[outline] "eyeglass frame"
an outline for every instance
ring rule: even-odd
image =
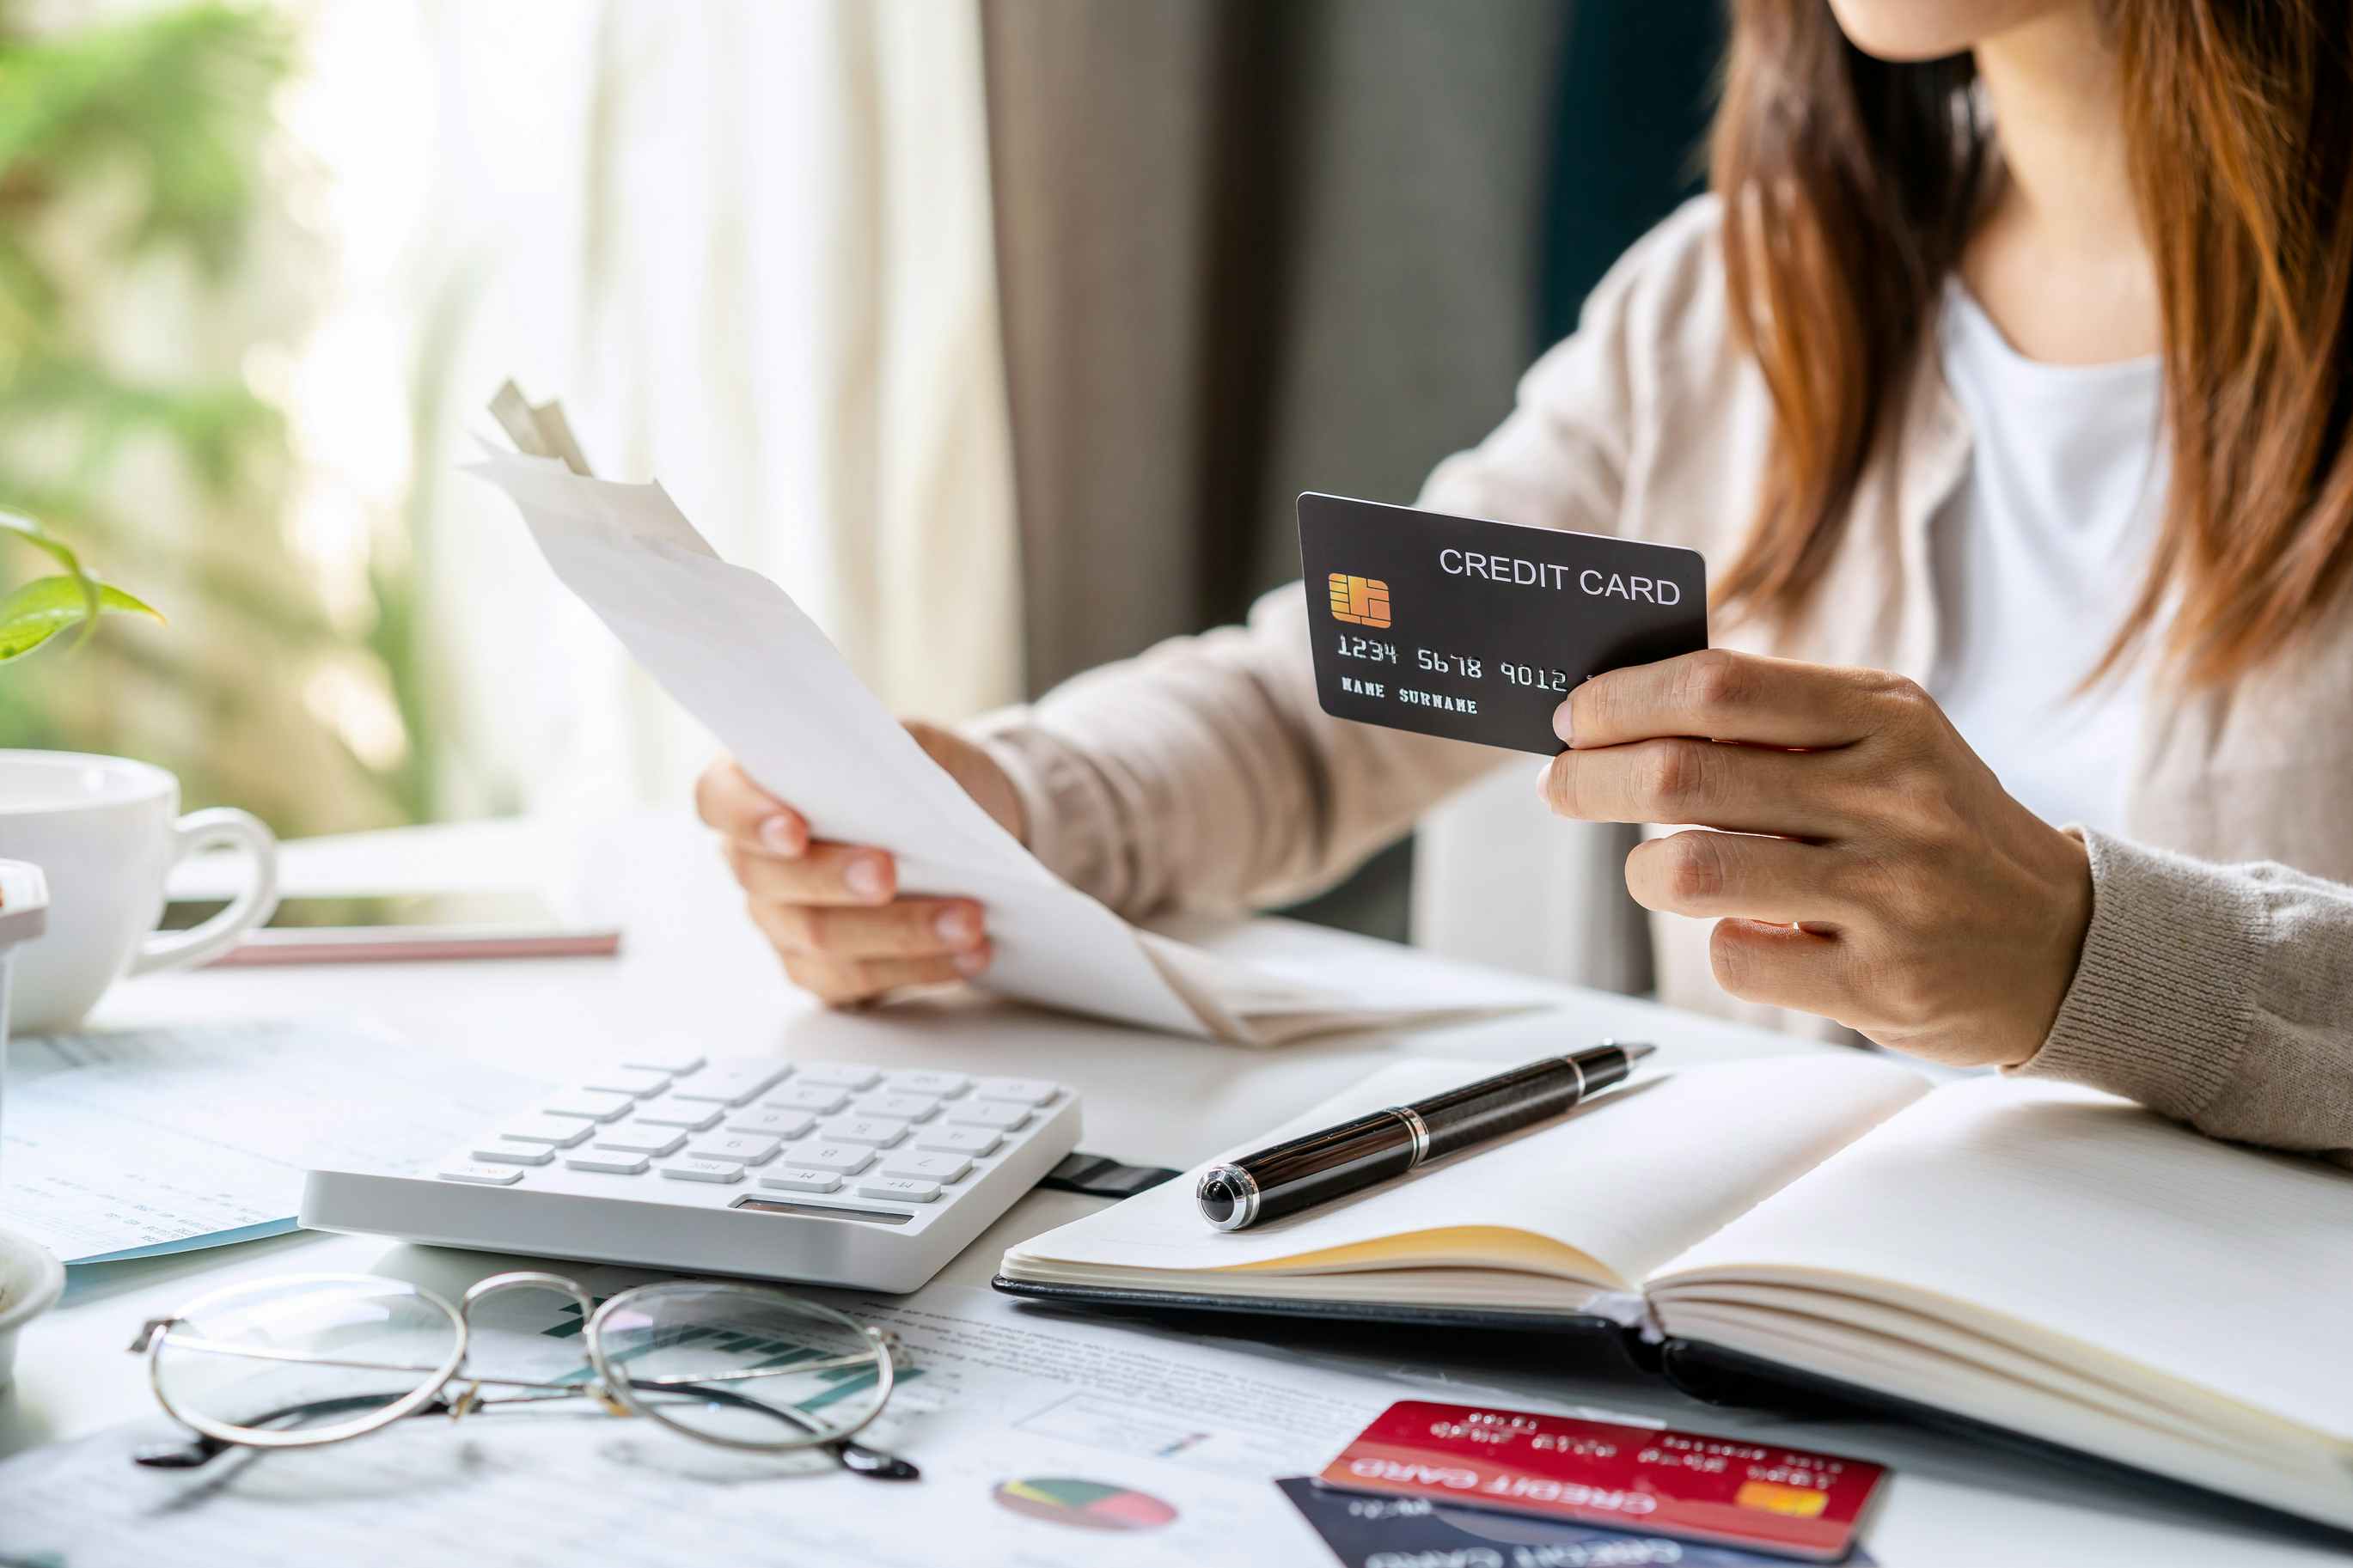
[[[468,1288],[457,1307],[425,1287],[380,1276],[321,1272],[286,1275],[206,1293],[174,1314],[147,1319],[127,1351],[145,1354],[151,1392],[164,1413],[203,1439],[201,1457],[176,1462],[201,1465],[230,1447],[269,1451],[326,1446],[373,1434],[415,1415],[435,1413],[434,1405],[457,1382],[467,1386],[445,1410],[454,1422],[479,1409],[592,1397],[612,1416],[643,1417],[682,1436],[736,1451],[769,1455],[827,1449],[851,1472],[882,1479],[917,1479],[921,1474],[911,1463],[854,1441],[887,1407],[904,1348],[896,1334],[772,1287],[737,1280],[657,1280],[629,1289],[596,1303],[575,1279],[544,1271],[511,1271],[485,1278]],[[425,1371],[427,1379],[416,1389],[342,1426],[280,1431],[233,1425],[177,1408],[164,1390],[159,1361],[174,1328],[214,1299],[266,1286],[333,1285],[401,1286],[444,1313],[456,1333],[450,1355],[435,1368],[417,1369],[248,1350],[227,1352],[249,1357],[401,1373]],[[751,1405],[730,1391],[702,1389],[706,1383],[873,1364],[878,1368],[878,1393],[873,1407],[853,1424],[784,1443],[764,1443],[694,1430],[655,1413],[634,1397],[638,1381],[617,1373],[606,1359],[601,1331],[613,1313],[643,1298],[682,1288],[722,1288],[801,1312],[828,1315],[857,1331],[871,1347],[861,1352],[709,1378],[673,1377],[651,1380],[648,1387],[671,1385],[729,1395],[730,1401]],[[494,1295],[519,1289],[543,1289],[571,1298],[582,1311],[582,1343],[594,1380],[576,1384],[466,1373],[474,1306]],[[484,1384],[548,1391],[539,1395],[486,1400],[479,1396]],[[313,1400],[257,1418],[273,1421],[339,1400]],[[789,1424],[807,1419],[777,1406],[754,1406]],[[174,1459],[142,1452],[134,1462],[173,1464]]]

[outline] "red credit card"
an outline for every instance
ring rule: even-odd
[[[1886,1469],[1877,1463],[1737,1438],[1475,1406],[1407,1400],[1389,1406],[1323,1471],[1323,1479],[1341,1488],[1447,1498],[1454,1501],[1828,1561],[1846,1555],[1865,1507]]]

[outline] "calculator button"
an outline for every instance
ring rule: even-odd
[[[704,1066],[706,1058],[701,1054],[682,1045],[665,1045],[660,1042],[653,1042],[636,1048],[617,1065],[625,1068],[674,1075],[692,1073]]]
[[[828,1171],[799,1166],[785,1166],[758,1176],[758,1184],[772,1189],[819,1194],[835,1192],[842,1185],[842,1176]]]
[[[575,1119],[553,1116],[525,1116],[499,1127],[498,1135],[504,1139],[559,1147],[570,1147],[587,1140],[592,1131],[592,1125]]]
[[[866,1169],[874,1160],[874,1152],[867,1147],[830,1142],[819,1142],[813,1144],[796,1144],[794,1151],[794,1163],[798,1166],[844,1174],[855,1174]]]
[[[686,1152],[695,1159],[733,1161],[746,1165],[761,1164],[775,1156],[782,1145],[776,1138],[740,1134],[717,1134],[697,1138],[690,1142]]]
[[[592,1149],[565,1154],[564,1163],[570,1169],[586,1172],[635,1175],[649,1169],[649,1161],[644,1155],[627,1152]]]
[[[976,1081],[972,1089],[975,1099],[1013,1101],[1030,1107],[1041,1107],[1051,1101],[1059,1090],[1059,1085],[1050,1080],[1013,1078],[984,1078]]]
[[[597,1070],[583,1078],[582,1087],[593,1089],[623,1093],[643,1098],[660,1093],[670,1086],[670,1077],[668,1073],[636,1068],[615,1067]]]
[[[715,1067],[690,1077],[673,1087],[672,1099],[715,1102],[733,1106],[745,1105],[784,1079],[790,1068],[780,1065],[762,1064]]]
[[[470,1160],[512,1166],[547,1164],[554,1159],[551,1152],[545,1144],[513,1142],[494,1138],[477,1142],[468,1152]]]
[[[908,1129],[905,1122],[875,1118],[843,1117],[831,1120],[821,1125],[819,1135],[835,1143],[869,1145],[879,1150],[893,1147],[905,1138]]]
[[[821,1061],[796,1064],[796,1076],[799,1081],[830,1086],[851,1090],[861,1090],[872,1088],[881,1081],[881,1074],[871,1068],[858,1064]]]
[[[648,1125],[642,1122],[632,1122],[615,1127],[599,1129],[596,1136],[596,1146],[601,1149],[638,1152],[657,1156],[667,1155],[678,1150],[685,1142],[686,1133],[671,1127]]]
[[[986,1127],[1003,1131],[1017,1130],[1029,1121],[1030,1111],[1022,1105],[1008,1100],[987,1100],[976,1099],[969,1102],[957,1104],[948,1110],[946,1118],[951,1123]]]
[[[804,1111],[761,1107],[730,1113],[723,1123],[728,1131],[765,1136],[785,1140],[796,1139],[808,1131],[815,1124],[814,1118]]]
[[[860,1195],[913,1203],[931,1203],[939,1197],[942,1189],[935,1184],[928,1181],[901,1178],[884,1178],[862,1181],[856,1189]]]
[[[927,1121],[938,1113],[939,1104],[934,1097],[903,1093],[886,1093],[864,1096],[855,1103],[853,1110],[860,1116],[919,1122]]]
[[[995,1151],[1004,1142],[1000,1133],[985,1127],[968,1127],[949,1125],[919,1130],[913,1138],[913,1147],[919,1150],[955,1153],[975,1157],[984,1156]]]
[[[666,1163],[659,1168],[665,1178],[722,1184],[740,1182],[744,1174],[743,1165],[732,1162],[690,1158]]]
[[[944,1100],[962,1095],[970,1087],[971,1079],[965,1075],[938,1071],[917,1070],[891,1072],[885,1076],[885,1088],[891,1091],[927,1095]]]
[[[471,1184],[509,1186],[521,1180],[523,1173],[515,1166],[477,1163],[466,1161],[450,1163],[440,1167],[437,1173],[440,1179]]]
[[[763,1108],[792,1109],[828,1115],[842,1110],[849,1102],[849,1095],[836,1087],[802,1081],[797,1081],[763,1098]]]
[[[638,1103],[633,1095],[580,1089],[556,1097],[543,1103],[540,1110],[547,1115],[586,1120],[600,1123],[617,1121],[628,1113]]]
[[[639,1110],[638,1120],[649,1124],[678,1127],[699,1131],[711,1128],[722,1119],[724,1111],[717,1107],[667,1099]]]
[[[898,1177],[947,1184],[959,1180],[972,1169],[971,1161],[960,1155],[948,1153],[894,1153],[883,1156],[880,1167],[880,1174],[885,1177]]]

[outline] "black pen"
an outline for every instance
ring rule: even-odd
[[[1483,1143],[1566,1111],[1589,1095],[1626,1079],[1634,1062],[1653,1052],[1651,1044],[1605,1042],[1568,1056],[1549,1057],[1412,1103],[1378,1110],[1212,1167],[1199,1180],[1196,1195],[1205,1219],[1220,1230],[1239,1230],[1356,1193],[1434,1160]]]

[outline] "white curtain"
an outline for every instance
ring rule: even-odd
[[[351,353],[412,388],[403,534],[419,554],[436,689],[450,742],[434,761],[451,813],[677,804],[713,745],[636,671],[540,563],[506,502],[453,469],[469,455],[488,395],[511,374],[534,399],[559,395],[600,474],[659,479],[724,556],[773,576],[821,623],[884,700],[913,716],[959,719],[1019,692],[1015,522],[997,312],[976,6],[963,0],[604,0],[603,4],[437,1],[418,7],[319,5],[311,15],[310,141],[335,183],[344,272],[336,318],[311,355]],[[309,367],[307,402],[362,378],[348,361]]]

